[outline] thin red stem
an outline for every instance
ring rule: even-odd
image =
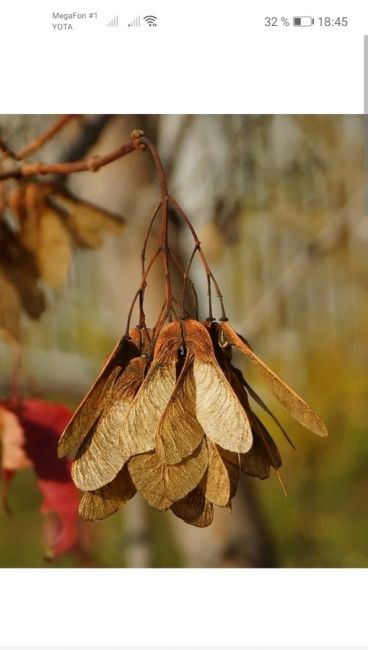
[[[194,307],[196,315],[197,320],[199,316],[199,307],[198,296],[196,291],[195,286],[188,274],[188,278],[187,281],[188,281],[192,291],[194,299]],[[178,259],[172,250],[170,250],[170,256],[172,260],[179,272],[184,277],[185,272],[184,269],[180,263]]]
[[[147,277],[154,263],[162,252],[161,245],[157,250],[153,257],[152,257],[143,277],[141,285],[134,296],[133,300],[128,313],[126,331],[124,336],[128,336],[130,327],[130,323],[133,311],[137,300],[140,296],[142,292],[142,288],[145,287]]]
[[[185,270],[183,274],[183,281],[181,297],[182,311],[184,316],[185,310],[185,295],[189,278],[190,269],[194,258],[196,253],[198,249],[197,245],[196,245],[192,253],[186,269]]]
[[[166,317],[170,316],[172,308],[172,303],[173,299],[171,282],[169,264],[168,222],[168,211],[169,201],[166,175],[159,155],[157,149],[149,139],[142,136],[140,139],[140,143],[149,149],[154,161],[158,177],[160,187],[161,199],[162,229],[161,233],[162,243],[162,252],[165,282]]]
[[[31,163],[19,163],[17,166],[0,173],[0,180],[5,180],[10,178],[17,179],[32,176],[54,174],[64,175],[72,173],[89,171],[96,172],[102,167],[140,148],[141,148],[138,134],[133,132],[130,142],[126,143],[112,152],[103,156],[94,156],[86,160],[63,163],[45,163],[41,162]]]
[[[66,115],[59,117],[52,127],[51,127],[37,137],[27,145],[14,154],[15,159],[22,160],[32,154],[43,146],[47,142],[51,140],[54,136],[66,126],[66,124],[77,117],[76,115]]]
[[[224,306],[223,297],[218,284],[211,270],[201,247],[201,244],[195,230],[186,214],[179,204],[170,195],[169,201],[179,216],[181,216],[190,230],[202,261],[207,277],[208,289],[209,305],[210,317],[212,320],[211,287],[211,282],[213,283],[221,306],[222,315],[220,320],[228,320],[226,314]]]

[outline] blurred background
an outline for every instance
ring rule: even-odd
[[[77,566],[118,567],[368,567],[368,341],[368,224],[364,207],[363,118],[359,116],[256,116],[218,115],[88,116],[73,121],[32,159],[61,162],[106,153],[128,140],[131,129],[141,129],[157,145],[169,178],[171,192],[189,214],[224,294],[228,314],[237,330],[248,339],[258,354],[324,418],[330,434],[327,439],[317,438],[288,417],[240,357],[237,361],[244,373],[279,418],[297,447],[292,450],[265,416],[283,457],[281,472],[288,491],[286,499],[274,474],[265,482],[243,476],[231,513],[217,508],[212,526],[202,530],[186,525],[171,514],[154,512],[137,496],[119,512],[101,523],[80,523],[81,550],[60,556],[51,565],[42,558],[40,496],[32,469],[17,472],[11,487],[12,517],[0,512],[0,567]],[[48,307],[37,321],[22,315],[22,394],[76,406],[124,329],[128,307],[139,284],[141,241],[158,197],[158,187],[150,155],[137,151],[94,173],[75,174],[64,181],[77,197],[124,216],[126,224],[121,233],[104,236],[104,244],[97,250],[75,249],[65,286],[57,289],[45,288]],[[12,150],[21,147],[55,121],[55,116],[16,116],[0,116],[0,133]],[[13,353],[4,336],[0,341],[0,398],[9,396]],[[161,271],[158,266],[147,289],[147,323],[155,321],[161,304]],[[174,219],[169,234],[179,257],[184,261],[191,252],[189,237]],[[193,275],[205,313],[206,285],[201,268],[194,265]]]

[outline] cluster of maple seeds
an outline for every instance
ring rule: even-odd
[[[169,509],[187,523],[201,527],[208,526],[213,520],[213,506],[229,507],[236,492],[240,471],[263,479],[269,477],[271,466],[277,471],[281,464],[281,458],[275,443],[262,422],[251,409],[249,395],[268,410],[231,361],[232,347],[240,349],[256,367],[272,392],[289,412],[306,427],[320,435],[327,435],[325,425],[306,403],[258,358],[245,340],[234,332],[228,322],[208,320],[203,323],[187,317],[164,325],[156,339],[149,330],[136,328],[120,341],[60,439],[59,454],[63,456],[78,448],[72,467],[73,480],[83,492],[79,512],[84,519],[101,519],[115,512],[138,491],[150,505],[161,511]]]
[[[283,428],[232,362],[232,348],[238,348],[252,362],[274,395],[293,417],[319,435],[327,435],[325,425],[305,402],[259,359],[247,342],[232,329],[226,316],[221,291],[209,267],[196,232],[184,211],[168,192],[167,180],[156,146],[140,131],[134,131],[128,144],[103,160],[110,160],[134,150],[149,151],[155,164],[159,182],[161,198],[149,224],[141,254],[142,280],[129,311],[127,329],[59,440],[58,452],[61,457],[77,450],[72,467],[73,481],[83,493],[79,511],[84,519],[101,519],[115,512],[138,491],[149,504],[161,511],[169,509],[187,523],[201,527],[209,525],[213,517],[213,506],[229,507],[237,489],[240,471],[263,479],[268,477],[272,466],[277,471],[281,464],[279,452],[267,429],[251,408],[249,396],[271,415],[286,436]],[[153,330],[146,328],[144,299],[148,276],[155,262],[162,258],[165,301]],[[169,245],[169,210],[174,210],[194,239],[194,248],[186,267],[182,268]],[[198,295],[190,276],[191,264],[198,253],[207,277],[208,319],[200,323]],[[146,252],[153,225],[161,214],[161,243],[146,267]],[[183,280],[180,302],[175,295],[170,273],[170,264],[177,266]],[[221,320],[217,322],[212,315],[212,290],[214,286],[221,309]],[[131,317],[137,302],[139,306],[139,326],[129,331]],[[188,291],[194,304],[185,306]]]
[[[74,248],[98,248],[103,231],[120,232],[122,219],[87,202],[82,202],[56,183],[41,183],[37,176],[45,174],[65,174],[96,169],[134,151],[149,151],[155,164],[162,196],[150,222],[141,252],[142,280],[129,311],[127,330],[67,427],[59,443],[59,453],[64,456],[77,448],[72,474],[76,484],[83,492],[79,513],[87,519],[100,519],[114,512],[138,491],[153,506],[161,510],[170,509],[188,523],[204,527],[212,522],[213,505],[229,507],[236,491],[240,470],[252,476],[268,478],[272,466],[277,471],[281,464],[279,452],[263,423],[251,409],[249,396],[268,412],[286,435],[282,427],[231,361],[232,348],[238,348],[252,361],[273,393],[292,415],[308,428],[321,435],[326,435],[326,429],[316,414],[258,358],[245,340],[236,334],[227,321],[221,292],[207,262],[199,240],[187,215],[169,193],[166,176],[156,146],[138,130],[133,131],[128,142],[106,155],[64,164],[27,163],[24,158],[37,150],[64,127],[73,116],[63,116],[49,129],[16,154],[0,139],[0,249],[0,326],[15,340],[19,339],[21,309],[33,318],[38,318],[47,305],[40,280],[54,288],[62,287],[67,277]],[[154,263],[160,256],[163,261],[165,301],[153,331],[145,326],[144,297],[148,275]],[[182,268],[169,246],[169,209],[175,211],[194,237],[194,248],[186,268]],[[207,277],[208,319],[202,324],[198,319],[198,295],[189,274],[196,253],[200,257]],[[160,213],[161,217],[161,244],[146,267],[145,260],[151,229]],[[174,294],[170,274],[170,264],[175,265],[184,278],[180,302]],[[213,320],[211,287],[215,288],[222,314],[220,323]],[[139,298],[139,326],[128,333],[131,316]],[[186,308],[187,291],[191,294],[192,304]],[[183,314],[180,319],[177,314],[178,306]]]

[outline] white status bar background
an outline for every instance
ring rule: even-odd
[[[2,73],[1,112],[159,113],[363,113],[363,36],[368,33],[368,5],[358,0],[342,1],[332,0],[300,2],[296,0],[247,2],[243,0],[210,0],[175,2],[164,0],[121,1],[63,0],[2,2],[0,52],[3,63]],[[72,29],[54,28],[55,23],[67,22],[52,15],[85,11],[88,20],[71,20]],[[127,26],[138,16],[143,17],[148,14],[157,16],[157,27],[150,27],[142,21],[140,28]],[[299,15],[314,17],[314,25],[310,27],[293,27],[292,18]],[[321,18],[347,17],[348,26],[320,26]],[[266,28],[263,22],[266,16],[278,18],[278,26]],[[119,23],[117,27],[105,26],[117,15]]]

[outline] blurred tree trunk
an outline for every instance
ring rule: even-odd
[[[230,512],[222,508],[215,508],[215,514],[213,522],[210,527],[203,529],[194,529],[172,515],[170,523],[175,533],[179,548],[185,560],[185,567],[254,567],[276,567],[278,563],[274,540],[257,498],[256,492],[250,478],[242,476],[239,484],[238,491],[233,501],[232,511]]]

